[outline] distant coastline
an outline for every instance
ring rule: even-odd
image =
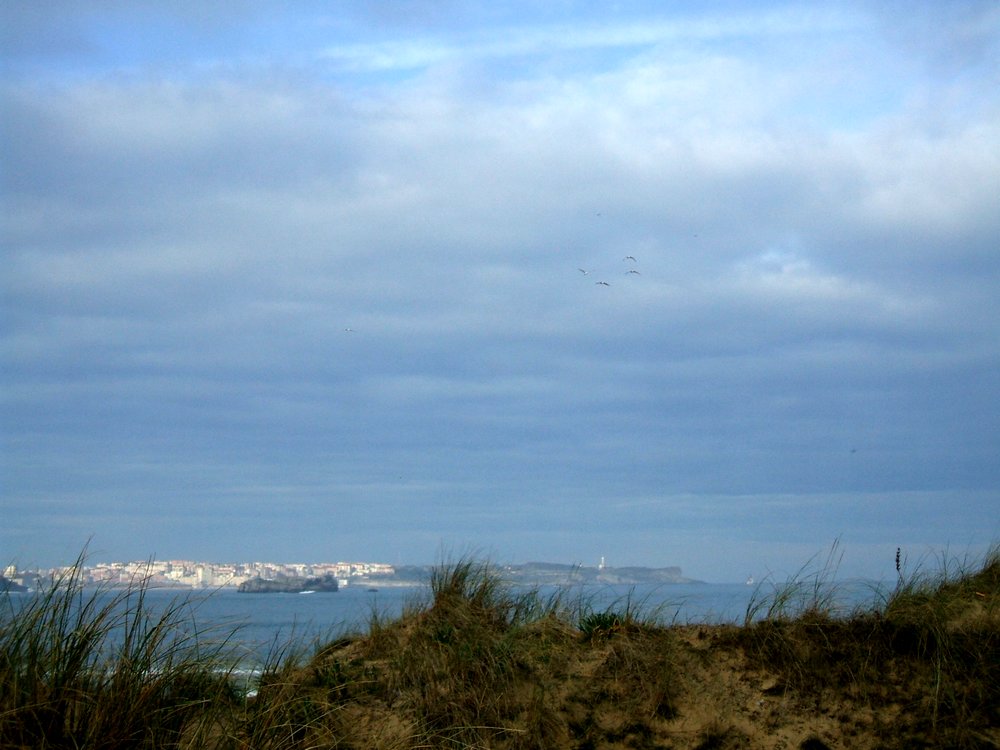
[[[381,563],[314,563],[310,564],[254,563],[233,564],[173,560],[103,563],[80,566],[77,572],[83,585],[117,588],[130,586],[141,580],[149,589],[235,589],[243,592],[326,590],[350,586],[375,588],[416,587],[429,585],[435,565],[392,565]],[[679,566],[653,568],[638,566],[615,567],[603,565],[587,566],[545,562],[503,565],[486,562],[485,566],[501,580],[514,585],[543,586],[681,584],[702,582],[685,576]],[[29,571],[14,571],[11,565],[0,590],[21,591],[42,586],[46,580],[57,579],[68,574],[74,567]]]
[[[518,585],[539,586],[548,585],[559,586],[592,585],[691,584],[702,582],[683,576],[681,567],[675,566],[656,568],[633,566],[616,568],[607,566],[584,566],[542,562],[530,562],[523,564],[490,566],[492,572],[505,582]],[[402,566],[395,568],[392,574],[375,574],[363,576],[351,581],[351,585],[390,586],[428,585],[434,566]]]

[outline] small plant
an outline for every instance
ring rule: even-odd
[[[595,641],[607,638],[622,632],[658,628],[664,625],[662,614],[666,605],[651,607],[648,603],[648,596],[637,600],[631,590],[629,593],[598,610],[594,609],[592,599],[581,598],[576,605],[577,626],[585,641]]]
[[[816,615],[829,616],[836,614],[836,587],[833,583],[842,558],[838,540],[835,540],[822,565],[815,567],[815,557],[806,562],[798,571],[782,583],[775,583],[768,577],[757,584],[745,610],[744,625],[749,626],[756,622],[791,619],[808,612]],[[764,592],[764,587],[769,582],[771,590],[768,594]]]
[[[610,610],[595,612],[583,615],[579,622],[579,629],[586,640],[596,640],[609,637],[622,630],[627,619],[623,614]]]

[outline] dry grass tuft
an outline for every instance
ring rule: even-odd
[[[885,712],[891,719],[876,727],[884,747],[942,747],[967,748],[992,747],[994,740],[983,739],[1000,724],[1000,610],[1000,553],[994,549],[976,571],[964,566],[952,572],[943,564],[939,573],[901,577],[895,590],[884,596],[879,606],[841,617],[829,608],[810,606],[799,612],[771,604],[763,618],[747,624],[736,636],[753,666],[778,672],[782,680],[799,695],[819,704],[835,696],[847,696],[875,709],[905,706],[902,712]],[[785,589],[777,597],[788,600]]]

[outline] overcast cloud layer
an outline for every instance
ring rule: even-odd
[[[977,553],[998,538],[1000,507],[1000,10],[996,3],[694,4],[663,12],[659,3],[482,5],[414,2],[366,3],[4,3],[0,8],[2,143],[1,556],[27,563],[65,563],[88,541],[97,557],[433,562],[442,552],[474,550],[500,560],[683,566],[689,576],[722,581],[793,570],[840,538],[846,576],[891,574],[895,551]]]

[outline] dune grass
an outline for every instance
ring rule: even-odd
[[[878,593],[873,606],[842,613],[835,606],[835,590],[826,571],[792,579],[762,600],[751,602],[745,624],[735,635],[754,666],[779,672],[787,689],[820,703],[834,694],[846,694],[871,707],[901,706],[901,715],[877,729],[889,746],[975,748],[996,746],[988,733],[1000,724],[1000,548],[993,548],[979,564],[944,560],[932,571],[903,572],[896,561],[900,576],[894,589]]]
[[[877,748],[941,747],[976,748],[997,746],[1000,702],[1000,554],[993,550],[979,565],[941,566],[935,573],[900,574],[898,585],[864,608],[842,613],[836,604],[836,548],[820,568],[756,593],[742,626],[665,622],[662,611],[630,596],[600,607],[587,597],[512,587],[492,565],[468,559],[438,565],[426,596],[412,601],[396,619],[372,611],[367,633],[343,634],[309,650],[275,643],[252,693],[240,688],[235,632],[209,633],[196,627],[193,610],[183,598],[154,617],[146,604],[143,578],[123,590],[84,591],[75,568],[18,607],[9,595],[0,614],[0,748],[182,748],[189,750],[348,748],[411,750],[418,748],[771,748],[768,738],[792,731],[790,722],[801,720],[798,748],[833,747],[816,733],[815,720],[838,704],[853,746]]]
[[[212,640],[196,629],[180,600],[155,617],[145,604],[146,587],[141,578],[123,590],[99,589],[85,592],[79,576],[81,560],[29,600],[6,598],[0,629],[0,744],[6,747],[133,747],[176,746],[185,736],[196,740],[208,726],[201,720],[208,715],[207,707],[225,704],[234,698],[227,678],[226,639]]]
[[[0,748],[111,748],[294,747],[283,740],[284,730],[270,714],[261,722],[259,705],[245,700],[246,680],[237,677],[242,654],[236,643],[236,629],[200,628],[195,620],[197,603],[183,595],[155,613],[147,604],[148,578],[138,575],[126,586],[85,588],[80,576],[84,556],[31,597],[7,595],[0,604]],[[299,656],[285,646],[273,649],[263,667],[263,681],[286,672]],[[281,713],[273,704],[267,711]]]

